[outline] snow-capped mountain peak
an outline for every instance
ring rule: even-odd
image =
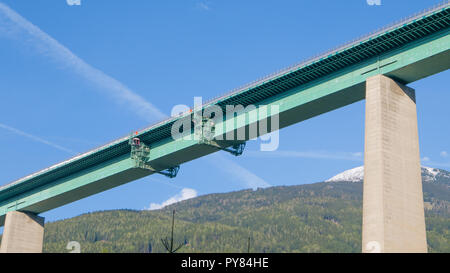
[[[325,181],[326,182],[337,182],[341,181],[354,182],[362,182],[364,178],[364,166],[360,166],[343,172],[336,175]],[[446,171],[434,168],[422,166],[421,170],[422,180],[425,182],[433,182],[444,179],[446,181],[450,180],[450,173]]]
[[[427,167],[423,166],[422,169],[422,177],[423,181],[430,182],[435,180],[437,176],[441,174],[441,170],[434,168]]]
[[[362,182],[364,178],[364,168],[365,167],[361,166],[343,172],[336,175],[325,181],[326,182],[334,182],[343,181],[358,182]]]

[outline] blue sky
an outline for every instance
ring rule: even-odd
[[[370,6],[363,0],[334,1],[324,0],[307,1],[241,0],[117,1],[81,0],[80,6],[68,6],[66,0],[40,1],[0,1],[0,185],[4,184],[117,138],[157,121],[169,113],[175,104],[192,105],[194,95],[208,99],[343,43],[426,8],[441,1],[382,0],[380,6]],[[178,176],[174,179],[153,175],[42,214],[48,222],[91,211],[122,208],[141,209],[155,207],[170,199],[249,188],[253,185],[294,185],[322,181],[344,170],[362,165],[364,142],[364,100],[281,130],[279,151],[270,154],[259,152],[259,142],[251,141],[242,157],[233,157],[223,153],[208,156],[182,165]],[[446,124],[450,115],[448,81],[450,73],[446,71],[410,85],[417,93],[421,155],[424,165],[450,170],[450,130]]]

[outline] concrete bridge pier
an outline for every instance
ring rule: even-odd
[[[44,226],[44,218],[28,212],[11,211],[6,214],[6,216],[3,235],[0,249],[0,253],[41,253],[43,248]]]
[[[367,79],[366,83],[365,152],[364,160],[365,172],[364,176],[362,246],[362,252],[427,252],[427,247],[421,175],[415,91],[383,75],[378,75]]]

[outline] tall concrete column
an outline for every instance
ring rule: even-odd
[[[0,250],[0,253],[42,253],[44,230],[44,218],[31,213],[15,211],[11,211],[6,214],[4,229]]]
[[[415,91],[383,75],[378,75],[368,79],[366,83],[366,108],[364,172],[362,252],[427,252],[427,248],[420,162],[417,117],[415,98]]]

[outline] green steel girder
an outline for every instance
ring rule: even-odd
[[[379,55],[384,54],[405,45],[406,41],[413,42],[443,31],[447,32],[450,24],[449,2],[427,12],[414,17],[409,20],[385,29],[337,50],[323,55],[295,67],[289,68],[275,75],[240,89],[231,94],[209,102],[206,106],[214,104],[222,106],[228,104],[237,104],[246,105],[250,103],[257,103],[274,95],[286,92],[295,87],[303,85],[323,77],[323,71],[338,71],[374,58],[364,53],[366,48],[377,46],[376,50]],[[130,147],[128,143],[128,137],[123,137],[94,150],[41,171],[15,181],[7,185],[0,187],[0,200],[4,200],[28,190],[45,184],[65,176],[72,174],[89,167],[130,152]],[[139,132],[138,137],[151,145],[170,136],[170,129],[173,123],[181,117],[176,117],[158,123]],[[403,40],[397,38],[405,32],[410,33],[408,38]]]
[[[436,37],[423,41],[375,59],[369,60],[363,63],[333,74],[309,84],[294,88],[285,93],[277,95],[263,101],[259,105],[279,105],[279,110],[280,129],[290,125],[361,100],[365,98],[365,82],[367,78],[379,74],[384,74],[406,84],[446,70],[450,68],[450,35],[447,35]],[[185,162],[185,156],[191,152],[194,158],[210,153],[205,150],[204,154],[197,151],[192,151],[193,147],[198,146],[198,141],[192,140],[173,140],[168,138],[153,144],[151,159],[152,165],[169,164],[174,159],[177,165]],[[224,135],[229,131],[245,126],[247,128],[259,120],[251,120],[251,115],[247,112],[245,120],[235,117],[234,128],[228,129],[225,122],[215,124],[216,132],[215,137],[219,136],[220,132]],[[173,158],[173,153],[179,153],[180,162]],[[193,134],[190,138],[194,139]]]
[[[76,173],[67,177],[59,179],[45,185],[33,189],[16,196],[11,200],[3,201],[0,206],[0,224],[3,224],[5,215],[8,211],[17,210],[21,210],[39,213],[64,205],[91,195],[120,185],[148,175],[152,173],[151,171],[135,167],[135,163],[128,154],[110,160]]]
[[[279,117],[281,128],[364,99],[365,95],[364,83],[367,78],[377,74],[384,74],[406,84],[446,70],[450,67],[450,13],[448,5],[424,16],[370,37],[363,41],[332,53],[304,65],[298,66],[225,97],[216,100],[204,106],[216,105],[223,107],[227,104],[254,104],[258,107],[262,105],[279,106],[279,113],[269,113],[269,119]],[[0,187],[0,225],[3,225],[4,215],[10,210],[20,210],[40,213],[154,173],[159,173],[183,163],[217,151],[216,147],[202,144],[192,136],[190,140],[182,139],[173,140],[170,136],[170,130],[173,123],[182,116],[170,119],[139,132],[137,136],[150,146],[150,151],[145,155],[146,163],[154,169],[140,167],[131,155],[131,149],[128,136],[120,139],[77,157],[4,186]],[[255,117],[248,112],[215,124],[217,136],[244,128],[246,130],[265,117]],[[236,144],[236,141],[224,141],[218,144],[225,148]]]
[[[274,96],[260,103],[260,105],[279,105],[279,112],[280,128],[284,127],[349,104],[364,99],[364,83],[367,78],[380,73],[407,82],[411,82],[447,69],[450,65],[450,34],[436,37],[431,37],[427,40],[386,55],[381,58],[374,59],[331,75],[326,78],[292,89],[288,92]],[[216,147],[201,144],[192,134],[192,139],[188,140],[182,139],[175,140],[168,138],[152,144],[152,148],[147,156],[147,162],[155,171],[139,167],[129,154],[122,155],[76,173],[24,192],[11,198],[0,202],[0,224],[6,212],[13,210],[21,210],[40,213],[51,209],[128,182],[166,169],[217,151]],[[226,125],[229,119],[215,125],[216,128],[223,128],[215,136],[237,130],[243,127],[247,128],[261,119],[255,119],[246,111],[244,120],[239,116],[231,118],[233,126]],[[274,116],[275,114],[269,112],[268,116]]]

